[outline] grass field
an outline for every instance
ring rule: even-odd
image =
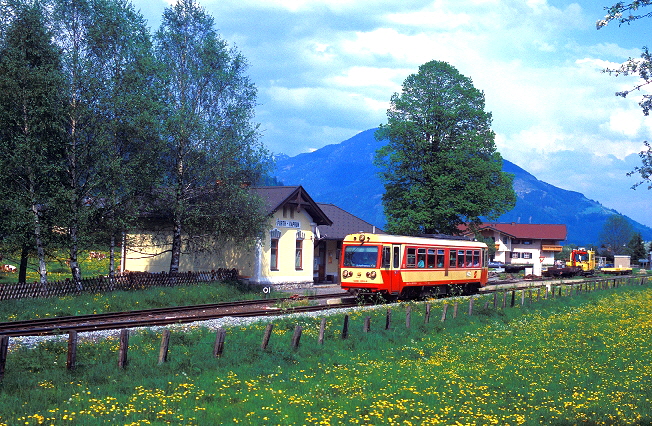
[[[109,271],[109,251],[103,251],[106,257],[105,259],[89,259],[89,252],[79,252],[78,261],[82,275],[85,278],[108,275]],[[48,281],[57,281],[72,277],[70,267],[65,263],[68,258],[69,254],[63,251],[53,253],[46,263]],[[26,278],[27,282],[39,281],[40,277],[38,273],[38,266],[36,258],[30,258],[27,269]],[[19,266],[19,257],[15,254],[8,253],[3,253],[3,257],[2,264],[10,264],[17,267]],[[0,273],[0,284],[5,283],[16,283],[18,278],[18,273]],[[120,256],[118,251],[116,259],[116,270],[119,266]]]
[[[340,339],[343,315],[328,316],[325,344],[316,343],[320,318],[297,318],[275,321],[271,343],[265,351],[259,349],[265,322],[228,329],[223,357],[213,359],[214,332],[201,328],[173,330],[168,363],[158,366],[157,361],[161,332],[149,331],[133,334],[129,346],[130,363],[123,372],[116,367],[118,342],[113,339],[95,343],[80,343],[77,371],[66,371],[66,342],[48,342],[35,349],[13,348],[8,355],[7,371],[0,389],[0,424],[200,424],[412,424],[650,424],[652,420],[652,317],[652,288],[634,285],[497,310],[484,308],[478,299],[474,315],[469,317],[463,304],[456,319],[440,322],[442,303],[454,304],[457,298],[433,301],[433,315],[429,324],[423,324],[423,303],[392,305],[392,328],[384,330],[386,307],[360,310],[350,314],[350,334],[347,340]],[[296,323],[304,328],[299,349],[291,349],[290,340]],[[362,324],[365,316],[371,316],[371,332],[363,333]],[[405,328],[405,307],[411,306],[411,328]]]

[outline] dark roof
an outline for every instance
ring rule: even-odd
[[[272,214],[287,204],[298,211],[305,209],[312,218],[313,222],[319,225],[332,225],[332,221],[307,193],[302,186],[268,186],[264,187],[253,187],[250,189],[264,200],[267,213]]]
[[[509,223],[484,223],[479,226],[480,230],[488,229],[495,230],[514,238],[523,238],[545,240],[556,240],[558,241],[567,239],[567,228],[565,224],[531,224]],[[468,228],[465,227],[463,232],[468,233]]]
[[[330,240],[342,240],[346,235],[359,232],[374,233],[384,233],[381,229],[359,218],[332,204],[317,203],[318,205],[332,221],[332,225],[328,226],[323,225],[318,227],[321,237]]]

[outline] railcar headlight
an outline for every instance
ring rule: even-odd
[[[347,278],[351,276],[352,274],[353,273],[347,270],[344,270],[342,273],[343,278]]]
[[[371,271],[366,273],[367,278],[374,279],[376,278],[376,271]]]

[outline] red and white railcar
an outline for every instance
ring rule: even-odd
[[[376,293],[407,298],[431,294],[442,294],[457,293],[471,294],[487,284],[488,276],[488,251],[485,243],[463,239],[398,236],[395,235],[358,233],[346,236],[343,242],[340,260],[341,288],[353,294]]]

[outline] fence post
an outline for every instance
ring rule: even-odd
[[[507,292],[504,290],[503,290],[502,307],[504,310],[506,307]]]
[[[273,327],[273,323],[269,323],[266,327],[265,331],[261,345],[261,350],[265,350],[268,345],[271,335]]]
[[[167,362],[168,353],[170,336],[170,331],[167,329],[163,330],[160,348],[159,352],[158,363],[160,365]]]
[[[7,357],[8,348],[9,344],[9,336],[0,336],[0,382],[2,381],[4,376]]]
[[[424,319],[424,323],[427,324],[429,323],[430,319],[431,308],[431,304],[427,302],[426,307],[426,311]]]
[[[123,369],[127,367],[128,361],[128,352],[129,332],[127,329],[123,329],[120,333],[119,359],[118,364],[119,368]]]
[[[468,315],[471,316],[473,315],[474,297],[472,295],[469,300],[469,302]]]
[[[67,370],[74,370],[76,367],[76,359],[78,339],[78,332],[72,329],[69,333],[68,343],[67,366]]]
[[[302,327],[301,326],[297,324],[295,328],[294,333],[292,339],[292,345],[293,349],[297,349],[299,346],[302,331]]]
[[[326,322],[326,318],[322,318],[320,326],[318,341],[319,344],[323,344],[324,340],[325,328]]]
[[[444,304],[443,309],[441,320],[443,323],[446,319],[448,307],[448,304]]]
[[[406,328],[410,328],[411,318],[411,305],[408,305],[406,308]]]
[[[458,303],[457,300],[454,304],[453,316],[454,320],[457,316],[458,310]]]
[[[344,320],[342,332],[341,337],[342,339],[346,339],[348,336],[349,317],[349,316],[347,313],[344,318]]]
[[[511,292],[511,296],[510,307],[514,307],[515,305],[515,290],[512,290]]]
[[[221,357],[221,356],[223,352],[226,333],[225,329],[220,327],[217,331],[215,343],[213,353],[214,357]]]
[[[363,331],[366,333],[370,331],[370,316],[366,316],[364,320]]]
[[[391,310],[389,309],[387,309],[386,318],[385,330],[389,330],[391,326]]]

